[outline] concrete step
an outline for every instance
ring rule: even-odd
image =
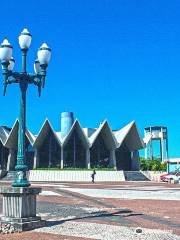
[[[58,171],[54,170],[30,170],[29,173],[29,180],[33,182],[81,182],[91,182],[91,177],[92,171],[80,171],[76,170],[72,171],[68,170],[62,170]],[[125,181],[124,175],[123,171],[96,171],[95,180],[95,182],[112,182]]]
[[[125,180],[128,181],[150,181],[142,172],[138,171],[124,171]]]

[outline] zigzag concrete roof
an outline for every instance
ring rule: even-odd
[[[68,134],[63,139],[61,136],[61,132],[55,132],[48,119],[46,119],[37,135],[33,135],[29,130],[26,130],[26,135],[29,141],[33,147],[39,147],[43,142],[50,130],[57,140],[58,144],[63,147],[67,144],[70,138],[74,131],[78,131],[77,132],[85,147],[88,148],[92,147],[94,143],[100,134],[102,136],[107,146],[111,148],[119,148],[124,142],[130,151],[131,151],[140,149],[144,147],[144,143],[138,131],[135,121],[131,122],[119,130],[117,131],[112,131],[106,119],[97,129],[93,129],[92,133],[88,138],[88,134],[85,134],[85,130],[81,126],[78,120],[75,120]],[[17,119],[10,132],[4,127],[0,127],[0,140],[4,146],[9,148],[17,146],[18,130],[19,125],[19,121]]]
[[[12,128],[9,133],[8,137],[7,137],[5,142],[3,144],[5,147],[10,148],[15,148],[17,147],[18,131],[19,125],[19,121],[17,118]],[[33,143],[32,136],[31,138],[32,134],[29,130],[26,130],[26,136],[31,144]]]
[[[89,138],[89,139],[91,146],[92,146],[100,134],[102,134],[103,137],[108,147],[108,144],[110,148],[116,148],[117,146],[117,142],[113,133],[106,119],[102,124],[101,123],[99,127]]]
[[[7,141],[10,131],[11,130],[9,130],[5,127],[4,126],[0,126],[0,140],[2,144],[5,144],[6,140]]]
[[[118,143],[118,147],[120,147],[122,143],[132,127],[134,123],[134,121],[131,122],[125,126],[121,129],[117,131],[114,132],[114,134],[116,138]]]
[[[77,130],[78,136],[79,134],[80,139],[82,139],[82,143],[84,144],[86,148],[89,148],[90,144],[88,139],[85,134],[81,126],[80,125],[79,121],[76,119],[71,128],[68,134],[69,135],[64,136],[66,137],[64,139],[63,137],[62,146],[65,146],[67,143],[69,139],[75,130]]]
[[[60,146],[61,146],[61,142],[59,138],[54,130],[51,125],[48,119],[46,119],[41,128],[37,136],[34,141],[33,146],[38,147],[40,146],[49,132],[50,131],[52,132]]]
[[[135,122],[134,120],[127,125],[118,131],[115,131],[114,134],[117,140],[118,144],[117,148],[121,147],[122,143],[125,142],[126,142],[126,144],[129,149],[130,150],[134,150],[144,148],[144,143],[140,135]],[[129,136],[131,136],[132,134],[133,138]]]

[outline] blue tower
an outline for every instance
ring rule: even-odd
[[[74,122],[74,119],[73,112],[62,112],[61,115],[61,137],[64,138],[69,132]]]

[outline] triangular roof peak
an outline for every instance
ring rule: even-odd
[[[48,132],[51,131],[55,137],[60,146],[61,146],[61,144],[60,140],[57,135],[52,126],[49,120],[46,118],[36,138],[34,142],[33,146],[36,146],[37,147],[41,145]]]
[[[116,140],[112,131],[107,120],[104,120],[93,134],[91,135],[89,139],[91,146],[92,146],[98,137],[102,132],[105,132],[104,137],[105,135],[104,140],[107,141],[107,145],[112,148],[116,148],[117,144]]]
[[[131,142],[132,143],[128,145],[131,146],[131,150],[136,150],[140,149],[144,147],[143,141],[136,125],[135,121],[134,120],[130,122],[130,123],[126,125],[121,129],[115,132],[114,133],[115,136],[117,140],[118,144],[118,149],[126,139],[127,144]]]
[[[18,132],[19,125],[19,121],[20,120],[16,119],[15,123],[14,123],[12,128],[6,141],[4,144],[5,147],[10,148],[16,148],[17,144]]]
[[[89,143],[88,139],[85,134],[78,120],[79,119],[76,119],[73,124],[68,134],[64,137],[62,142],[62,146],[65,146],[70,138],[74,131],[75,131],[76,129],[79,136],[81,140],[82,138],[82,142],[85,146],[86,147],[88,148],[90,144]]]
[[[8,129],[4,126],[0,126],[0,142],[4,145],[8,138],[10,131],[10,129]]]
[[[9,131],[9,135],[4,144],[5,147],[10,148],[16,148],[17,144],[18,135],[19,123],[19,119],[16,119],[10,132]],[[26,136],[29,141],[32,146],[35,139],[34,135],[27,129],[26,130]]]

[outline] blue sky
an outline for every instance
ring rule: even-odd
[[[10,0],[1,2],[1,18],[0,41],[6,36],[14,47],[13,54],[16,61],[15,70],[21,70],[21,57],[17,37],[23,28],[27,26],[33,37],[28,57],[28,71],[32,72],[37,49],[43,41],[47,41],[52,50],[52,60],[49,66],[46,85],[41,98],[37,98],[37,91],[34,86],[29,86],[27,101],[27,125],[35,134],[39,129],[47,116],[55,129],[60,130],[60,112],[65,111],[73,111],[83,126],[97,127],[102,120],[107,119],[114,130],[135,119],[142,134],[144,126],[155,125],[164,125],[168,127],[169,133],[169,144],[170,156],[176,157],[180,156],[180,29],[179,25],[180,19],[180,2],[176,0],[172,1],[162,0],[128,0],[53,0],[49,1],[45,0],[17,1]],[[19,87],[15,85],[8,88],[6,97],[0,96],[0,124],[12,126],[19,113]]]

